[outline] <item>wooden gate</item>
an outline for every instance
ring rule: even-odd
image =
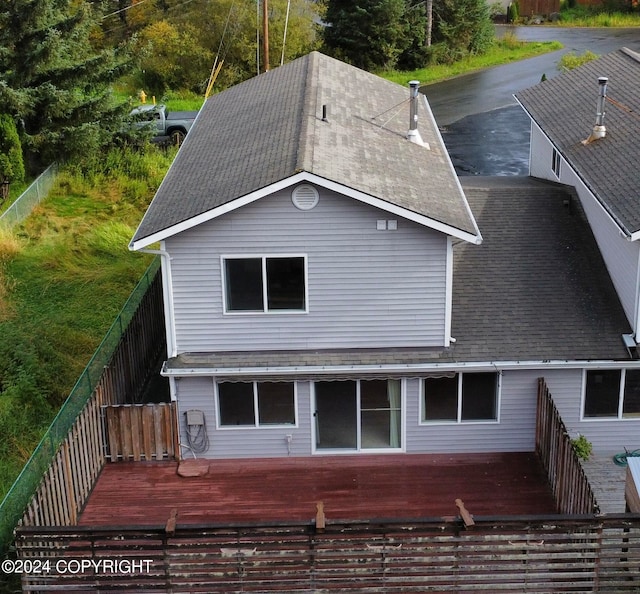
[[[112,462],[175,459],[179,454],[178,435],[176,421],[176,402],[171,403],[134,405],[103,405],[103,410],[105,433],[107,447],[106,458]]]

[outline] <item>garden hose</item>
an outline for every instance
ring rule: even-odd
[[[628,451],[625,447],[625,452],[623,453],[617,454],[613,456],[613,460],[616,465],[621,466],[627,466],[627,457],[640,457],[640,448],[633,451]]]

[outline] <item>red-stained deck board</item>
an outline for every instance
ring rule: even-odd
[[[208,474],[197,477],[179,477],[176,462],[139,462],[106,464],[78,523],[86,526],[155,525],[166,523],[173,507],[178,509],[177,524],[288,521],[307,521],[315,517],[316,502],[323,501],[327,520],[438,517],[459,515],[454,501],[461,498],[469,512],[475,515],[518,515],[556,513],[555,503],[538,460],[534,453],[501,453],[495,454],[434,455],[329,456],[301,458],[238,460],[210,460]]]

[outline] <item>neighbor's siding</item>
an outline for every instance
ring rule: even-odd
[[[209,377],[183,378],[178,380],[178,399],[180,404],[179,419],[181,435],[181,443],[187,444],[185,417],[185,411],[191,409],[202,410],[205,414],[210,449],[196,457],[217,458],[274,457],[288,456],[287,435],[291,435],[291,456],[311,456],[311,439],[310,386],[309,382],[297,382],[297,427],[252,428],[248,427],[216,429],[217,421],[213,378]],[[189,450],[183,447],[183,458],[190,458]]]
[[[630,451],[640,448],[640,419],[611,420],[601,419],[581,420],[583,369],[567,370],[561,374],[557,372],[548,373],[544,375],[553,399],[572,438],[580,434],[584,435],[593,444],[593,453],[597,455],[611,455],[624,452],[626,447]]]
[[[343,196],[321,189],[320,203],[313,210],[304,212],[293,207],[288,189],[166,240],[166,247],[171,259],[178,352],[229,350],[298,349],[443,345],[445,340],[446,236]],[[308,258],[308,282],[309,312],[305,314],[259,314],[223,315],[220,256],[234,254],[306,254]],[[397,231],[377,231],[377,219],[397,220]]]
[[[579,197],[626,315],[631,325],[636,324],[637,283],[640,249],[636,242],[629,241],[622,235],[619,228],[606,213],[594,196],[564,160],[561,162],[560,179],[556,177],[551,168],[553,147],[550,141],[536,125],[532,123],[530,172],[532,176],[559,182],[574,187]]]

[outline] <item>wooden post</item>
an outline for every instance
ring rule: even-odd
[[[460,516],[463,521],[465,528],[469,528],[474,526],[475,524],[473,517],[466,509],[462,500],[456,498],[455,503],[459,510]]]
[[[321,501],[316,504],[317,509],[316,518],[316,531],[320,532],[324,531],[326,524],[326,518],[324,512],[324,503]]]

